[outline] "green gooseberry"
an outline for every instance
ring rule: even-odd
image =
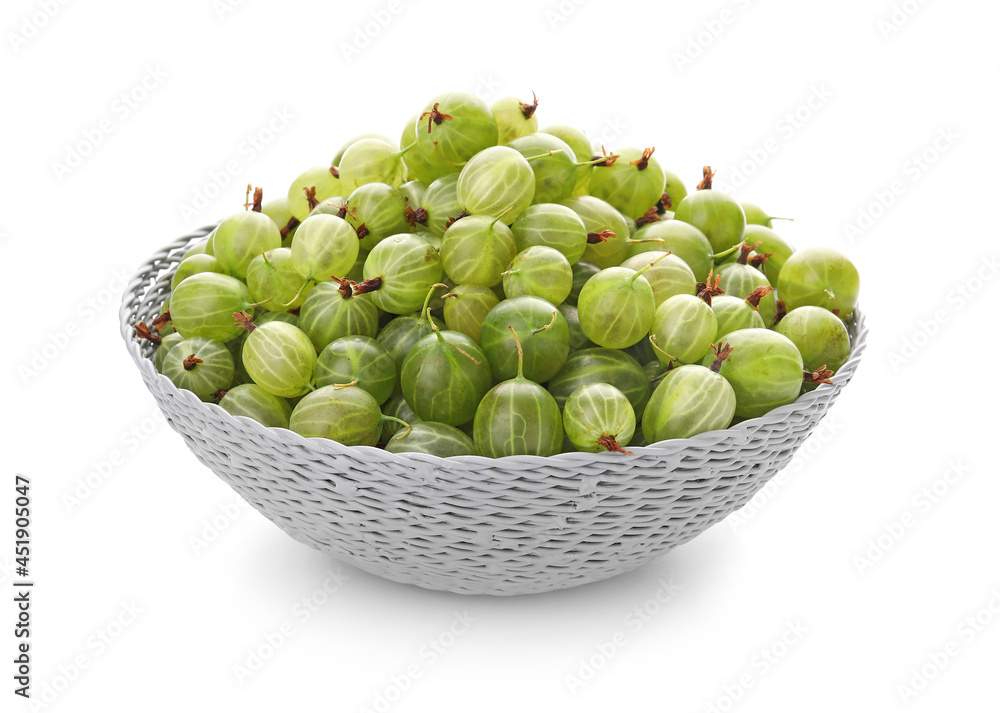
[[[375,138],[365,138],[355,142],[346,149],[337,166],[343,193],[349,193],[363,185],[374,183],[380,183],[395,187],[403,183],[405,172],[405,166],[401,158],[406,151],[400,151],[387,140]]]
[[[261,212],[269,217],[275,224],[282,239],[282,247],[289,247],[295,231],[300,221],[293,216],[290,202],[286,195],[263,203]]]
[[[210,272],[222,274],[227,274],[214,256],[203,254],[195,254],[185,258],[179,263],[175,272],[171,279],[171,290],[173,290],[185,279],[191,275],[206,272]]]
[[[232,356],[225,344],[217,340],[201,337],[196,337],[180,341],[170,349],[163,361],[163,375],[170,379],[178,388],[190,390],[203,401],[218,401],[218,392],[228,389],[232,383],[234,374],[234,364]]]
[[[664,254],[638,271],[623,267],[606,268],[591,278],[581,289],[578,302],[581,325],[588,338],[602,347],[622,349],[634,344],[647,335],[652,324],[656,304],[651,285],[642,274],[669,254]]]
[[[315,386],[320,387],[335,384],[353,383],[371,394],[379,404],[384,403],[397,388],[397,371],[392,357],[382,343],[373,338],[359,335],[352,335],[337,339],[326,346],[319,354],[315,374]]]
[[[650,381],[642,367],[633,357],[619,350],[599,348],[584,349],[570,355],[561,369],[548,383],[548,389],[562,410],[569,395],[583,384],[594,383],[608,383],[620,390],[629,400],[636,414],[642,413],[650,394]]]
[[[543,298],[554,305],[560,305],[568,296],[573,286],[573,273],[572,268],[566,257],[556,249],[544,246],[532,246],[518,253],[513,259],[504,274],[502,282],[505,294],[508,299],[523,296],[531,295]]]
[[[627,256],[630,232],[629,223],[626,218],[607,202],[591,196],[573,196],[560,203],[576,212],[583,222],[587,231],[588,243],[581,259],[604,268],[619,265]]]
[[[513,378],[520,368],[526,377],[532,381],[543,383],[556,374],[563,365],[569,355],[569,327],[564,317],[552,304],[541,298],[533,296],[522,296],[504,300],[494,307],[486,317],[482,325],[479,342],[488,360],[494,382]],[[518,351],[511,327],[524,337],[520,342],[522,348]]]
[[[635,413],[627,397],[615,387],[605,383],[592,383],[580,386],[569,396],[563,408],[563,424],[566,436],[578,451],[594,453],[605,451],[628,453],[622,447],[628,445],[635,431],[636,422]]]
[[[567,297],[566,302],[573,305],[577,305],[580,292],[588,280],[599,272],[601,268],[594,264],[583,260],[581,260],[572,264],[573,274],[573,285],[569,296]]]
[[[455,222],[446,230],[441,243],[440,259],[445,273],[459,284],[468,283],[491,287],[502,282],[503,273],[516,254],[516,242],[510,229],[498,219],[485,215],[472,215]]]
[[[261,212],[261,190],[257,189],[252,210],[238,212],[227,217],[219,224],[212,239],[213,254],[223,271],[241,280],[245,279],[250,262],[263,251],[267,251],[281,247],[282,239],[279,230],[271,219]]]
[[[654,239],[662,241],[656,249],[672,252],[686,262],[698,280],[704,280],[713,265],[713,250],[711,244],[701,231],[689,224],[678,220],[663,220],[642,226],[633,237],[635,241]]]
[[[410,180],[400,185],[397,190],[403,196],[408,208],[412,208],[416,212],[423,204],[425,195],[429,185],[420,181],[414,180]],[[425,224],[426,218],[416,221]]]
[[[379,311],[371,294],[354,294],[350,288],[333,282],[324,282],[319,284],[306,296],[299,313],[298,326],[308,337],[318,352],[334,340],[349,335],[359,335],[373,337],[379,333]]]
[[[244,383],[229,389],[219,402],[219,405],[233,416],[243,416],[255,420],[268,427],[288,428],[292,408],[286,399],[271,394],[256,384]]]
[[[334,215],[320,214],[307,217],[297,229],[296,236],[290,251],[292,264],[305,284],[328,281],[333,276],[341,276],[348,272],[354,264],[359,252],[359,242],[355,231],[347,221]]]
[[[253,308],[249,291],[243,282],[231,276],[207,272],[192,275],[181,282],[171,294],[170,306],[171,320],[176,330],[186,337],[202,336],[226,342],[240,335],[241,329],[233,323],[232,314]]]
[[[420,312],[399,316],[392,319],[378,332],[377,340],[383,344],[392,357],[397,369],[397,373],[401,373],[402,366],[404,359],[418,341],[431,334],[437,329],[442,330],[447,328],[445,323],[429,313],[428,305],[435,290],[447,286],[438,282],[429,289]]]
[[[827,370],[835,372],[841,368],[850,356],[851,343],[849,334],[843,322],[831,312],[821,307],[807,305],[790,310],[773,329],[793,341],[801,354],[805,371],[812,372]]]
[[[713,253],[722,253],[743,240],[746,223],[746,218],[740,203],[730,196],[720,191],[712,189],[712,178],[714,174],[709,166],[704,168],[704,179],[698,186],[698,190],[686,196],[675,209],[675,219],[691,224],[700,230],[709,240]]]
[[[255,325],[247,313],[233,316],[249,332],[242,349],[242,360],[247,373],[255,383],[273,395],[288,398],[300,396],[311,390],[317,361],[316,350],[306,333],[294,325],[279,321],[272,321],[259,326]]]
[[[492,104],[490,108],[497,125],[499,145],[506,145],[516,138],[537,132],[538,122],[535,114],[538,104],[538,99],[533,92],[534,102],[529,104],[513,97],[506,97],[498,100]]]
[[[417,180],[429,184],[439,178],[449,174],[457,174],[461,168],[461,164],[453,164],[448,162],[442,157],[433,144],[426,147],[417,143],[417,133],[423,126],[426,131],[426,121],[421,121],[419,113],[405,124],[400,143],[401,149],[405,150],[403,161],[406,168],[406,180]]]
[[[759,269],[768,277],[769,282],[772,286],[777,284],[781,269],[794,251],[776,232],[767,227],[748,223],[745,232],[745,239],[748,244],[757,246],[755,250],[760,255],[769,255],[769,257],[759,265]]]
[[[532,203],[535,189],[534,174],[529,161],[513,148],[505,146],[493,146],[472,156],[461,170],[456,187],[457,198],[466,213],[473,216],[495,216],[506,224],[510,224]]]
[[[665,174],[653,155],[655,148],[640,149],[629,147],[621,149],[618,155],[595,164],[589,182],[589,191],[591,195],[609,203],[625,216],[633,220],[642,216],[660,200],[664,192],[665,182]]]
[[[290,309],[300,308],[313,285],[312,281],[302,285],[302,275],[297,271],[291,248],[278,248],[257,256],[249,265],[246,283],[252,299],[266,311],[278,313],[285,313]]]
[[[630,257],[622,263],[621,267],[639,271],[648,265],[650,267],[642,274],[652,287],[655,304],[658,306],[667,299],[675,295],[694,295],[697,284],[693,271],[680,257],[663,251],[649,251]]]
[[[453,173],[438,178],[428,186],[421,205],[426,214],[426,227],[429,232],[441,238],[449,226],[460,216],[464,216],[462,206],[459,202],[457,192],[458,173]]]
[[[561,125],[556,125],[540,129],[541,133],[546,133],[557,137],[571,147],[576,161],[576,180],[573,195],[586,195],[589,184],[589,179],[593,169],[593,157],[590,141],[584,133],[572,127]]]
[[[511,227],[519,252],[533,246],[546,246],[560,251],[571,265],[581,259],[588,245],[587,231],[582,220],[571,208],[555,203],[538,203],[528,207],[513,223]]]
[[[376,400],[365,390],[353,385],[329,385],[308,393],[295,406],[289,419],[289,429],[306,438],[319,437],[334,440],[346,446],[376,446],[384,422],[390,418],[383,415]]]
[[[726,294],[733,296],[745,296],[751,306],[758,310],[765,326],[772,324],[776,308],[776,299],[770,282],[763,272],[747,263],[748,256],[754,246],[744,245],[741,249],[741,255],[736,261],[719,266],[715,273],[719,280],[719,287]]]
[[[463,333],[434,328],[434,332],[418,341],[404,359],[400,379],[403,394],[411,408],[423,421],[437,421],[457,427],[473,419],[480,401],[493,383],[487,358],[478,344]]]
[[[395,435],[386,442],[385,450],[392,453],[422,453],[445,458],[455,456],[476,455],[475,446],[472,439],[466,433],[451,425],[430,421],[422,421],[411,425],[409,429]]]
[[[420,309],[430,287],[442,279],[442,261],[437,251],[426,241],[412,234],[398,234],[384,239],[371,250],[363,267],[364,281],[373,284],[373,298],[377,306],[386,312],[402,315]]]
[[[720,366],[719,372],[731,385],[736,395],[735,417],[741,419],[757,418],[776,408],[791,403],[799,396],[803,385],[803,364],[801,355],[793,342],[783,335],[768,329],[742,329],[727,334],[723,341],[732,351]],[[710,353],[702,363],[714,363],[718,357]]]
[[[426,155],[437,155],[447,163],[460,165],[488,148],[496,146],[498,139],[497,123],[489,107],[481,100],[470,94],[459,92],[449,92],[437,96],[428,103],[415,126],[417,147]]]
[[[702,299],[692,295],[675,295],[662,302],[656,310],[650,332],[650,341],[654,347],[658,361],[664,367],[673,362],[685,364],[698,363],[709,351],[718,333],[718,321],[713,308]]]
[[[778,291],[788,311],[807,305],[823,307],[845,320],[852,315],[858,300],[860,280],[857,270],[847,257],[833,249],[821,247],[810,247],[796,252],[790,256],[782,267],[778,280]]]
[[[514,327],[510,327],[518,352],[518,369],[515,377],[501,382],[489,390],[482,398],[475,413],[473,438],[477,453],[485,457],[500,457],[518,455],[550,456],[561,452],[564,434],[560,409],[552,395],[538,383],[525,378],[523,367],[523,354]]]
[[[597,346],[587,338],[580,324],[578,310],[576,306],[565,302],[556,307],[566,320],[569,330],[569,354],[585,349]]]
[[[317,202],[325,200],[334,196],[343,195],[344,191],[340,182],[338,170],[332,166],[315,166],[305,171],[293,180],[287,193],[287,197],[292,215],[300,222],[306,219]]]
[[[686,187],[680,177],[668,170],[664,170],[665,184],[663,194],[666,198],[661,197],[660,203],[662,204],[664,210],[672,212],[683,200],[688,194]],[[663,217],[663,221],[669,218]]]
[[[689,438],[704,432],[728,428],[736,412],[737,398],[734,388],[719,372],[722,362],[730,355],[723,348],[718,355],[711,353],[713,360],[710,367],[693,364],[680,366],[667,372],[653,391],[642,417],[642,428],[644,436],[650,444],[666,440]]]
[[[211,254],[207,252],[209,242],[209,239],[207,236],[206,238],[199,240],[192,244],[182,256],[181,261],[185,260],[193,255],[204,254]]]
[[[352,138],[340,146],[331,163],[332,166],[339,167],[345,154],[349,148],[358,142],[367,139],[378,139],[393,146],[392,141],[387,137],[381,134],[375,133],[365,133]]]
[[[404,423],[412,427],[422,421],[409,406],[401,392],[389,398],[382,407],[383,416],[394,417],[383,422],[381,435],[379,440],[384,443],[389,441],[391,437],[399,431]]]
[[[554,203],[571,196],[575,187],[577,162],[570,146],[560,139],[548,133],[533,133],[515,139],[509,143],[509,147],[516,150],[528,161],[534,175],[534,191],[532,203]]]
[[[154,354],[154,364],[156,371],[163,374],[163,364],[167,355],[172,347],[186,340],[179,332],[174,332],[166,336],[163,336]]]
[[[392,235],[412,233],[413,227],[408,219],[406,200],[400,192],[391,186],[384,183],[370,183],[361,186],[351,193],[347,200],[345,218],[354,230],[359,241],[359,247],[370,252],[379,242]]]
[[[483,322],[488,314],[500,301],[496,294],[489,288],[473,284],[461,284],[454,287],[442,297],[444,322],[449,330],[461,332],[478,342]]]
[[[767,327],[758,311],[745,299],[729,295],[712,297],[711,308],[717,319],[717,330],[714,341],[722,340],[730,333],[738,330],[751,329],[763,329]]]

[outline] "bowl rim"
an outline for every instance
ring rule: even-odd
[[[217,404],[202,401],[192,392],[176,387],[171,380],[157,372],[152,360],[145,356],[132,322],[133,312],[161,282],[169,282],[173,268],[161,273],[163,259],[176,259],[178,263],[183,250],[211,233],[218,225],[214,224],[203,227],[168,244],[148,258],[136,269],[124,290],[119,315],[119,328],[127,349],[147,384],[155,384],[173,398],[185,402],[194,409],[200,407],[230,427],[238,427],[262,438],[277,438],[323,456],[368,456],[374,461],[395,463],[399,465],[477,471],[485,469],[518,470],[527,474],[538,468],[557,464],[562,468],[575,465],[598,465],[620,466],[641,458],[664,458],[690,448],[706,450],[724,443],[727,451],[734,442],[749,443],[759,428],[786,422],[793,413],[810,410],[819,401],[830,401],[853,377],[867,345],[868,330],[863,312],[857,307],[852,314],[853,330],[850,356],[831,379],[833,385],[824,385],[800,395],[794,402],[774,409],[762,416],[742,421],[725,429],[709,431],[684,439],[668,439],[644,446],[628,446],[629,453],[600,452],[596,453],[574,452],[556,454],[551,456],[515,455],[496,458],[473,455],[443,457],[424,453],[393,453],[374,446],[347,446],[328,438],[302,436],[286,428],[268,427],[246,416],[234,416]]]

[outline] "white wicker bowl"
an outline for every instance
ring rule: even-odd
[[[855,373],[867,338],[862,314],[857,313],[849,326],[853,342],[851,357],[828,384],[802,395],[796,402],[727,429],[631,449],[632,454],[610,453],[491,459],[471,456],[444,458],[420,454],[393,454],[374,447],[349,447],[324,439],[306,439],[288,430],[267,428],[250,419],[232,416],[217,405],[204,403],[156,372],[150,358],[152,348],[135,338],[133,324],[155,317],[169,290],[170,276],[188,245],[212,231],[210,226],[174,242],[143,264],[127,286],[120,314],[120,331],[145,383],[173,429],[180,433],[196,456],[260,512],[295,539],[384,578],[430,588],[470,594],[514,595],[571,587],[621,574],[692,538],[743,505],[787,463]]]

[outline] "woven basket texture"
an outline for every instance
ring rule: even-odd
[[[614,453],[488,458],[470,456],[443,458],[420,454],[393,454],[374,447],[347,447],[327,439],[306,439],[288,430],[268,428],[248,418],[231,416],[219,406],[205,403],[157,373],[151,360],[153,347],[135,338],[133,324],[154,319],[169,291],[170,277],[187,247],[213,230],[210,226],[175,241],[143,263],[126,288],[120,313],[120,331],[144,381],[172,428],[180,434],[198,459],[256,509],[293,538],[380,577],[434,589],[470,594],[515,595],[573,587],[624,573],[689,540],[747,503],[792,457],[855,373],[867,339],[863,315],[858,311],[849,325],[853,353],[829,385],[822,385],[791,404],[723,430]]]

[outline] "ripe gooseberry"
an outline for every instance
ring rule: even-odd
[[[532,133],[515,139],[509,143],[509,147],[516,150],[528,161],[534,175],[534,192],[531,203],[554,203],[571,196],[575,187],[577,163],[572,150],[564,141],[550,134],[544,133]]]
[[[424,195],[421,205],[426,215],[425,224],[428,231],[439,237],[443,236],[448,227],[460,216],[464,217],[463,209],[457,197],[457,191],[458,173],[444,175],[437,179],[429,185]]]
[[[456,186],[457,199],[466,213],[475,216],[495,216],[506,224],[512,223],[532,202],[534,194],[534,174],[529,161],[513,148],[504,146],[492,146],[472,156],[461,170]]]
[[[402,159],[408,148],[401,151],[386,140],[377,138],[364,138],[353,143],[346,149],[337,165],[343,193],[348,194],[364,184],[381,183],[396,187],[403,183],[406,168]]]
[[[319,437],[331,439],[347,446],[373,446],[377,444],[384,421],[393,419],[382,414],[376,401],[367,391],[350,384],[325,386],[305,395],[294,408],[289,420],[289,428],[305,438]]]
[[[489,107],[474,95],[460,92],[449,92],[437,96],[428,103],[415,126],[417,145],[423,154],[440,156],[447,163],[459,165],[488,148],[496,146],[498,139],[497,123]]]
[[[714,173],[709,166],[703,168],[704,177],[694,193],[688,194],[675,209],[675,219],[688,223],[696,227],[707,237],[714,253],[720,253],[739,243],[743,240],[746,223],[746,218],[740,205],[734,198],[720,191],[712,189],[712,180]]]
[[[732,385],[719,373],[723,363],[734,352],[730,345],[717,348],[713,345],[711,365],[707,367],[695,364],[683,365],[667,372],[653,391],[642,417],[642,430],[647,441],[653,444],[664,440],[687,438],[709,431],[724,429],[730,425],[736,412],[737,396]]]
[[[488,314],[499,302],[497,295],[489,288],[473,284],[460,284],[450,289],[448,293],[442,296],[444,321],[449,330],[461,332],[478,342],[483,322]]]
[[[590,142],[584,133],[572,127],[561,125],[556,125],[540,129],[541,133],[550,134],[560,139],[570,146],[576,160],[576,179],[572,195],[586,195],[590,176],[593,170],[593,159],[598,158],[593,156]]]
[[[604,161],[595,163],[589,182],[589,191],[592,196],[606,201],[627,217],[633,220],[640,217],[660,200],[664,192],[665,178],[664,172],[653,155],[655,147],[647,148],[642,150],[630,147],[621,149],[619,154],[612,154],[606,157]]]
[[[398,190],[384,183],[370,183],[361,186],[351,193],[347,200],[343,216],[355,231],[361,249],[370,251],[387,236],[413,232],[413,227],[408,219],[406,200]]]
[[[248,288],[244,283],[234,277],[210,272],[194,274],[182,281],[171,294],[171,320],[176,330],[186,338],[200,336],[226,342],[240,335],[240,328],[234,325],[231,314],[253,308]]]
[[[379,404],[384,403],[397,388],[397,373],[395,364],[391,356],[383,344],[370,337],[358,335],[351,335],[334,340],[321,351],[318,357],[315,373],[315,385],[319,387],[336,384],[355,383],[355,385],[371,394]]]
[[[812,372],[827,370],[834,372],[840,369],[850,356],[850,336],[843,322],[831,312],[821,307],[807,305],[796,308],[787,313],[773,329],[791,340],[796,346],[801,354],[805,371]]]
[[[359,335],[373,337],[379,333],[379,310],[370,294],[354,294],[351,283],[346,281],[338,282],[322,282],[309,292],[304,300],[299,313],[298,326],[309,338],[317,351],[321,351],[328,344],[338,338],[350,335]]]
[[[767,227],[748,223],[745,232],[746,243],[757,246],[754,250],[759,254],[768,254],[770,257],[757,267],[767,276],[769,283],[773,286],[777,284],[782,267],[794,251],[776,232]]]
[[[300,222],[305,220],[318,202],[344,193],[340,183],[339,172],[334,166],[317,166],[306,170],[292,182],[287,193],[287,197],[292,215]]]
[[[571,265],[581,259],[588,244],[587,231],[582,220],[571,208],[555,203],[538,203],[528,207],[510,226],[519,252],[533,246],[546,246],[560,251]]]
[[[734,296],[747,295],[751,305],[758,310],[765,326],[771,326],[775,313],[775,297],[771,284],[762,271],[748,264],[749,253],[758,245],[745,245],[741,246],[740,255],[736,261],[724,264],[718,267],[715,274],[719,279],[719,287],[724,293]],[[753,262],[759,264],[765,264],[770,255],[758,253]]]
[[[559,305],[567,298],[572,288],[573,280],[572,268],[566,257],[556,249],[544,246],[532,246],[518,253],[504,272],[502,282],[505,295],[509,299],[521,296],[531,295],[543,298],[554,305]]]
[[[475,455],[475,447],[473,441],[466,433],[451,425],[430,421],[421,421],[410,425],[409,429],[395,435],[386,442],[385,450],[392,453],[421,453],[443,457]]]
[[[479,345],[465,334],[448,330],[440,330],[433,325],[433,333],[422,338],[417,342],[403,360],[400,378],[401,388],[406,401],[423,421],[437,421],[455,426],[463,425],[474,418],[478,404],[492,384],[489,362]]]
[[[693,295],[675,295],[662,302],[656,310],[650,332],[650,341],[654,347],[658,361],[664,367],[674,362],[685,364],[697,363],[707,354],[718,333],[718,324],[715,312],[703,299]]]
[[[195,337],[180,342],[170,349],[163,361],[163,374],[179,388],[191,391],[203,401],[218,401],[217,392],[228,389],[232,383],[234,374],[234,365],[232,356],[223,342],[203,337]]]
[[[541,383],[546,382],[559,371],[569,355],[569,327],[564,317],[552,304],[541,298],[533,296],[521,296],[504,300],[495,306],[486,317],[482,324],[479,342],[488,360],[494,381],[510,379],[521,369],[527,379]],[[523,340],[514,340],[510,327],[523,336]]]
[[[796,252],[788,258],[781,270],[778,281],[778,290],[788,312],[805,305],[824,307],[845,321],[852,315],[856,305],[860,288],[860,280],[857,270],[847,257],[833,249],[821,247],[810,247]]]
[[[631,454],[622,447],[628,445],[635,431],[636,421],[635,413],[627,397],[615,387],[605,383],[592,383],[580,386],[568,398],[563,408],[563,424],[566,436],[579,451],[593,453],[607,451]]]
[[[755,418],[763,415],[775,408],[791,403],[799,396],[803,385],[803,364],[801,355],[793,342],[783,335],[768,329],[741,329],[725,335],[724,342],[731,347],[731,354],[722,362],[719,372],[731,385],[736,396],[735,417],[742,419]],[[702,363],[714,363],[716,356],[710,353]]]
[[[263,251],[267,251],[281,247],[282,241],[279,230],[271,219],[261,212],[262,189],[256,188],[253,203],[246,206],[251,210],[238,212],[227,217],[219,224],[212,239],[213,254],[224,271],[239,279],[245,279],[249,263]]]
[[[595,197],[585,195],[570,197],[560,203],[573,210],[582,220],[587,231],[588,244],[581,258],[602,268],[617,266],[626,258],[630,233],[628,221],[610,204]]]
[[[582,385],[590,383],[608,383],[622,391],[630,401],[636,414],[641,413],[650,395],[650,381],[642,367],[634,358],[619,350],[599,348],[581,350],[570,355],[561,369],[548,383],[548,389],[562,409],[570,394]]]
[[[711,244],[701,231],[689,224],[678,220],[665,220],[645,225],[636,231],[634,240],[658,239],[662,241],[656,249],[671,252],[686,262],[698,280],[704,280],[713,266],[713,250]]]
[[[483,396],[476,409],[473,430],[473,438],[477,453],[482,456],[495,458],[516,455],[551,456],[561,451],[564,434],[560,409],[552,395],[541,385],[524,377],[523,352],[514,328],[510,327],[518,353],[518,369],[515,377],[497,384]]]
[[[643,275],[652,288],[655,305],[658,306],[667,299],[675,295],[694,295],[697,281],[691,268],[678,256],[662,251],[649,251],[630,257],[621,264],[621,267],[639,271],[648,266]]]
[[[410,234],[398,234],[384,239],[371,250],[363,268],[364,281],[370,284],[375,304],[384,311],[400,315],[415,311],[421,307],[430,287],[440,282],[443,273],[441,259],[437,251],[426,240]]]
[[[246,283],[252,299],[269,312],[281,313],[300,307],[313,285],[312,281],[302,285],[302,276],[296,268],[291,248],[278,248],[257,256],[248,267]]]
[[[256,384],[245,383],[233,387],[228,390],[219,402],[219,406],[234,416],[241,416],[253,419],[268,427],[288,428],[292,408],[286,399],[271,394]]]
[[[665,253],[638,270],[621,267],[606,268],[591,278],[581,289],[578,304],[581,326],[589,339],[602,347],[620,349],[633,345],[648,334],[655,312],[656,304],[651,285],[643,276],[644,272],[669,255]]]
[[[485,215],[473,215],[455,222],[446,231],[441,241],[440,259],[445,273],[459,284],[469,283],[492,287],[502,282],[502,274],[516,254],[516,242],[510,229],[498,219]]]
[[[497,125],[499,145],[507,145],[514,139],[537,131],[538,121],[535,114],[538,104],[537,95],[533,93],[534,102],[530,104],[513,97],[505,97],[494,102],[490,108]]]
[[[305,394],[311,390],[317,361],[316,351],[308,336],[299,328],[285,322],[273,321],[257,326],[247,312],[232,314],[237,324],[249,332],[242,348],[242,360],[247,373],[255,383],[276,396],[292,398]]]
[[[171,279],[171,290],[175,290],[177,286],[186,278],[194,274],[206,272],[210,272],[222,274],[226,274],[225,270],[219,263],[217,259],[213,256],[201,253],[193,255],[185,258],[179,263],[176,270]]]

